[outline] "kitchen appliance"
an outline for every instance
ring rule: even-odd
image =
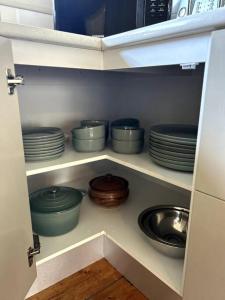
[[[174,1],[170,0],[96,0],[55,0],[55,27],[57,30],[76,33],[84,35],[97,36],[107,36],[131,30],[137,28],[165,21],[176,15],[178,0]]]
[[[177,12],[177,18],[183,17],[187,15],[192,15],[200,13],[206,12],[225,6],[225,0],[180,0],[179,5]]]
[[[191,6],[192,12],[190,13],[195,14],[203,12],[206,12],[212,10],[213,10],[220,7],[222,3],[221,2],[220,0],[196,0],[192,3],[191,1]]]

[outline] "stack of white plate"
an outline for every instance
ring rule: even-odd
[[[195,152],[196,148],[197,132],[197,126],[190,125],[172,124],[163,124],[161,125],[157,125],[152,127],[150,131],[149,148],[149,152],[151,157],[154,162],[162,166],[172,169],[182,171],[192,172],[194,167]]]
[[[59,157],[63,154],[65,146],[65,141],[64,134],[61,129],[52,127],[37,127],[33,128],[23,129],[23,139],[25,158],[26,161],[39,161],[50,160],[55,159]]]

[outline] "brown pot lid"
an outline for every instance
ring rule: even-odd
[[[91,189],[102,192],[109,192],[118,191],[122,191],[128,188],[128,181],[122,177],[114,176],[112,174],[108,174],[104,176],[97,177],[90,181],[89,186],[90,184]]]

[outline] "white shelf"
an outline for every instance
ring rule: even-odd
[[[92,203],[87,197],[83,200],[81,208],[80,219],[78,226],[72,231],[64,235],[56,237],[41,237],[41,253],[37,258],[39,264],[47,260],[49,256],[57,256],[57,252],[62,251],[66,248],[72,246],[74,247],[89,239],[105,234],[109,237],[125,251],[155,275],[162,281],[179,294],[181,294],[182,277],[183,269],[183,259],[178,259],[170,258],[162,254],[156,250],[150,245],[148,240],[140,230],[137,223],[137,218],[141,211],[150,206],[161,204],[171,204],[188,206],[189,202],[189,198],[188,193],[183,193],[149,182],[139,176],[135,176],[131,174],[117,171],[116,174],[123,176],[129,180],[130,186],[130,196],[126,203],[117,208],[107,209],[100,207]],[[64,183],[63,185],[87,188],[90,177],[82,182],[76,182]]]
[[[73,147],[67,147],[64,154],[59,158],[55,160],[39,162],[27,162],[26,165],[26,175],[29,176],[47,172],[61,169],[70,167],[84,164],[104,159],[108,158],[107,157],[107,151],[98,152],[92,153],[82,153],[76,152],[71,148]]]
[[[61,169],[84,164],[101,160],[107,159],[114,162],[124,166],[148,175],[158,179],[182,188],[191,191],[192,189],[192,181],[193,177],[191,173],[187,173],[183,172],[175,171],[161,167],[153,162],[151,160],[147,153],[143,153],[135,155],[127,155],[115,153],[111,149],[107,149],[101,152],[91,153],[80,153],[76,152],[70,147],[68,147],[62,157],[55,160],[43,162],[38,162],[26,163],[26,175],[29,176],[47,172]]]
[[[43,28],[0,22],[0,36],[8,38],[12,40],[12,49],[15,64],[24,65],[56,67],[101,70],[107,70],[153,66],[170,65],[183,63],[198,62],[205,62],[208,58],[208,50],[211,39],[211,32],[221,29],[225,27],[225,8],[218,8],[213,11],[171,20],[142,28],[115,35],[101,39],[99,38],[64,32]]]
[[[31,26],[14,24],[12,23],[0,22],[0,36],[17,40],[28,41],[37,43],[41,43],[51,45],[56,45],[69,47],[74,48],[89,49],[94,50],[101,51],[101,39],[99,38],[65,32],[50,29]]]
[[[0,22],[0,35],[9,38],[15,39],[55,45],[61,45],[76,48],[74,47],[85,49],[92,49],[100,51],[108,50],[114,48],[126,47],[142,43],[151,42],[170,39],[188,35],[204,33],[220,29],[225,27],[225,8],[220,8],[213,11],[203,13],[196,15],[187,16],[183,18],[175,19],[122,33],[103,38],[99,38],[76,34],[58,31],[50,29]],[[36,5],[32,4],[34,10],[43,12],[44,13],[49,13],[49,11],[45,11]],[[9,1],[7,0],[0,0],[1,5]],[[16,6],[21,6],[22,9],[24,5],[18,4]]]

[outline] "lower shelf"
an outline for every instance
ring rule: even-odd
[[[92,162],[106,159],[140,172],[169,183],[187,190],[192,191],[192,181],[193,177],[191,173],[188,173],[171,170],[160,166],[154,163],[150,158],[148,153],[144,153],[133,155],[119,154],[114,152],[108,148],[103,151],[99,152],[91,153],[79,153],[74,151],[71,147],[67,147],[67,148],[63,156],[55,160],[43,162],[38,162],[26,163],[26,172],[27,176],[29,176],[47,172],[61,169],[84,164]]]
[[[166,257],[154,249],[149,243],[148,239],[143,235],[138,226],[137,219],[141,211],[150,206],[161,204],[166,204],[183,205],[187,207],[189,204],[189,193],[182,191],[176,191],[148,181],[141,177],[120,171],[116,171],[112,173],[123,176],[129,180],[130,186],[130,196],[126,203],[117,208],[109,209],[100,207],[91,202],[88,197],[84,198],[81,208],[79,225],[74,230],[64,235],[56,237],[41,237],[41,253],[38,257],[38,265],[66,251],[66,247],[75,247],[89,240],[102,235],[106,235],[123,250],[136,260],[177,293],[181,295],[183,266],[183,260]],[[88,180],[84,182],[73,182],[65,183],[63,185],[87,188]]]

